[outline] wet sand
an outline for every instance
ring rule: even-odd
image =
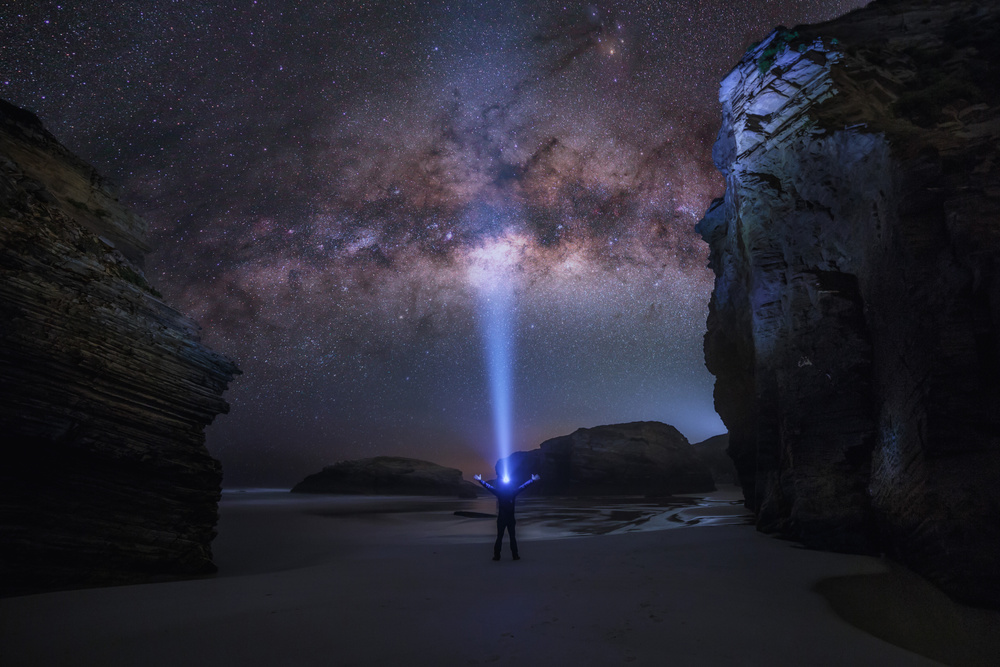
[[[522,560],[491,561],[495,524],[491,519],[455,515],[455,511],[488,514],[494,510],[491,500],[311,496],[257,492],[224,494],[215,551],[220,575],[206,579],[49,593],[0,600],[0,665],[311,665],[664,664],[927,665],[939,663],[881,639],[842,619],[859,609],[921,587],[878,559],[810,551],[757,533],[744,519],[733,490],[707,500],[564,501],[519,500],[518,535]],[[978,634],[1000,628],[996,614],[986,612],[985,625],[960,621],[966,642],[988,641]],[[952,619],[947,598],[927,598],[925,589],[915,600]],[[865,585],[873,577],[896,588]]]

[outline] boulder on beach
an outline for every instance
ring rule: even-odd
[[[544,441],[537,450],[515,453],[497,463],[498,475],[505,465],[513,481],[519,482],[534,473],[542,477],[531,490],[542,495],[664,495],[714,491],[715,487],[711,473],[686,438],[673,426],[657,422],[635,422],[579,429],[571,434]]]
[[[460,470],[444,467],[428,461],[403,457],[380,456],[371,458],[341,461],[305,478],[290,490],[294,493],[317,493],[379,495],[428,495],[457,496],[463,498],[476,498],[478,488],[475,484],[465,481]]]

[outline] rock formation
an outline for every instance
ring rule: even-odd
[[[356,460],[341,461],[305,478],[290,490],[295,493],[319,493],[385,495],[442,495],[472,498],[477,496],[478,486],[470,482],[464,481],[460,470],[444,467],[428,461],[402,457],[381,456]]]
[[[695,493],[715,490],[712,475],[685,437],[675,427],[657,422],[635,422],[578,429],[571,434],[550,439],[542,443],[539,449],[515,453],[497,463],[496,469],[499,476],[505,466],[512,480],[519,483],[534,473],[542,478],[530,488],[532,492],[544,495],[668,495],[676,493]]]
[[[721,434],[698,443],[693,444],[696,454],[709,470],[716,484],[740,485],[738,472],[732,459],[727,452],[729,441],[729,434]]]
[[[214,571],[210,546],[217,518],[222,469],[204,447],[203,428],[228,407],[221,395],[238,370],[228,359],[200,345],[195,323],[164,303],[142,274],[146,224],[125,208],[99,174],[60,145],[32,114],[0,101],[0,420],[3,460],[0,466],[0,590],[10,591],[57,586],[139,581],[155,574],[194,574]]]
[[[1000,196],[1000,5],[968,1],[884,0],[825,24],[778,30],[748,52],[722,83],[723,125],[712,155],[726,179],[726,196],[713,204],[697,228],[711,247],[710,265],[716,275],[705,341],[706,365],[716,377],[715,404],[730,432],[730,452],[736,462],[747,501],[762,530],[786,533],[813,547],[852,552],[888,552],[963,600],[1000,607]]]

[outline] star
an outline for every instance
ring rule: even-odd
[[[63,144],[120,184],[125,201],[150,223],[152,252],[145,273],[172,304],[201,323],[205,342],[234,358],[245,372],[227,394],[233,409],[208,430],[208,447],[232,473],[226,484],[289,484],[335,460],[397,452],[473,471],[496,459],[482,302],[484,285],[503,284],[511,289],[511,436],[515,449],[526,449],[582,426],[646,419],[672,423],[694,441],[722,432],[701,353],[711,281],[705,246],[692,228],[724,183],[710,160],[718,125],[717,84],[749,45],[776,26],[824,20],[866,4],[861,0],[650,3],[632,0],[575,5],[555,2],[473,3],[256,3],[250,8],[228,2],[174,3],[112,1],[64,7],[50,2],[22,3],[0,26],[4,98],[35,111]]]

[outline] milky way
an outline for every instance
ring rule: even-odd
[[[692,227],[724,184],[710,162],[718,122],[717,83],[747,48],[776,26],[825,20],[865,4],[856,0],[619,2],[249,2],[12,3],[0,16],[0,97],[35,111],[62,142],[122,185],[123,199],[150,222],[154,250],[145,274],[170,302],[202,323],[205,340],[237,361],[245,373],[228,393],[233,409],[208,430],[209,449],[223,461],[227,484],[287,484],[338,459],[389,454],[426,458],[474,472],[488,472],[495,456],[481,323],[477,320],[477,281],[499,281],[513,290],[513,446],[522,450],[578,427],[644,419],[671,422],[694,442],[725,430],[712,408],[712,379],[704,368],[701,347],[711,283],[706,250]]]

